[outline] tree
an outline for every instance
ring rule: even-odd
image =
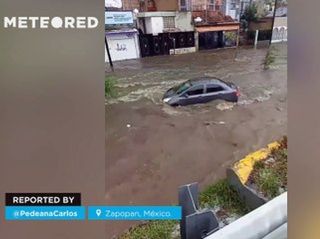
[[[242,16],[241,15],[241,19],[246,20],[248,23],[252,21],[256,21],[258,19],[257,14],[257,7],[255,3],[254,3],[250,5],[246,7],[246,8]]]
[[[249,26],[250,22],[255,21],[257,21],[258,18],[257,13],[257,7],[255,3],[253,3],[246,7],[246,8],[240,19],[241,20],[242,28],[246,30],[247,30],[248,26]]]

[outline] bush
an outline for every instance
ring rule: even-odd
[[[112,77],[106,77],[105,82],[105,96],[108,98],[112,98],[117,96],[116,87],[116,79]]]

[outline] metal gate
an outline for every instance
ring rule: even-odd
[[[158,34],[156,37],[151,34],[143,34],[140,32],[139,36],[140,44],[140,48],[141,56],[143,57],[161,55],[170,55],[170,49],[174,49],[191,47],[195,47],[194,32],[184,32],[164,33]]]
[[[223,32],[221,31],[209,31],[211,32],[207,32],[199,33],[199,49],[202,50],[207,49],[211,49],[220,48],[224,46],[223,36]]]

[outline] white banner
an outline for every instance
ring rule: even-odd
[[[122,8],[122,0],[105,0],[105,7],[112,8]]]

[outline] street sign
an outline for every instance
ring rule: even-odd
[[[116,25],[129,24],[133,24],[133,16],[132,12],[128,11],[118,11],[110,12],[112,11],[109,11],[105,12],[105,25]]]

